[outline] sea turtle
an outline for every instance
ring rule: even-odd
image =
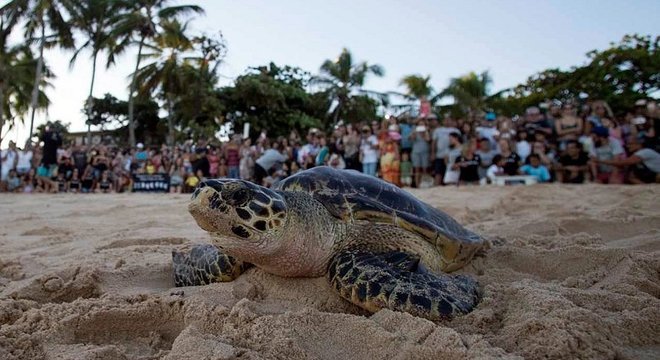
[[[387,182],[352,170],[338,170],[328,167],[315,167],[286,178],[270,189],[247,181],[231,179],[215,179],[201,182],[192,195],[188,210],[201,228],[211,233],[214,245],[197,245],[188,252],[173,251],[175,286],[190,286],[234,280],[250,263],[270,273],[287,277],[318,277],[326,275],[332,287],[345,299],[371,312],[385,308],[402,311],[433,320],[444,319],[469,312],[478,304],[480,291],[477,282],[469,276],[444,274],[462,268],[477,253],[486,249],[489,245],[483,238],[466,229],[445,213],[421,201],[409,193]]]

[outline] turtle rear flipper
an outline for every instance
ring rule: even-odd
[[[479,302],[479,288],[475,280],[465,275],[440,275],[425,271],[422,267],[410,266],[416,263],[414,257],[402,252],[393,252],[378,254],[356,250],[347,250],[337,254],[330,263],[328,270],[328,279],[333,287],[345,299],[373,313],[384,308],[405,312],[432,320],[450,319],[457,315],[465,314],[471,311]],[[409,259],[403,259],[407,255]]]
[[[224,253],[217,247],[209,244],[194,245],[189,252],[172,251],[174,271],[174,281],[176,287],[206,285],[215,282],[228,282],[233,280],[241,274],[248,265]]]

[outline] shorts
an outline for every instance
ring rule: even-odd
[[[445,160],[436,158],[433,162],[433,174],[436,176],[444,176],[445,173],[447,168],[446,165]]]
[[[418,168],[428,168],[429,166],[429,155],[427,152],[415,153],[413,151],[411,158],[412,159],[413,167]]]
[[[174,175],[170,177],[170,185],[175,187],[177,186],[181,186],[183,183],[183,178],[179,175]]]
[[[656,182],[657,174],[649,169],[645,166],[639,166],[633,168],[633,173],[635,177],[644,183],[654,183]]]
[[[411,186],[412,184],[412,177],[410,176],[402,176],[400,179],[401,184],[405,186]]]
[[[37,168],[37,170],[36,175],[40,177],[50,177],[51,172],[50,171],[48,167],[42,165]]]

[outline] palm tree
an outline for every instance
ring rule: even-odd
[[[71,0],[12,0],[0,9],[0,13],[15,14],[19,15],[26,20],[24,35],[25,39],[29,42],[36,41],[35,34],[39,33],[39,56],[37,61],[30,106],[32,110],[29,137],[31,140],[34,127],[34,119],[36,110],[39,106],[40,96],[40,88],[44,67],[43,50],[47,47],[59,46],[66,49],[74,48],[74,42],[70,27],[66,20],[67,10],[71,5]],[[46,33],[47,30],[51,32],[47,37]]]
[[[401,79],[400,84],[406,87],[406,94],[392,93],[398,95],[402,95],[407,98],[419,101],[421,107],[426,102],[431,108],[443,95],[440,93],[436,93],[432,86],[430,84],[430,75],[424,76],[416,74],[408,75]]]
[[[77,58],[82,51],[90,48],[92,57],[92,74],[90,88],[86,106],[87,121],[91,116],[92,103],[96,71],[97,59],[100,52],[104,50],[108,50],[108,57],[106,63],[106,69],[114,64],[116,52],[124,50],[116,47],[114,39],[109,36],[111,28],[114,14],[119,8],[118,3],[113,0],[88,0],[86,1],[77,1],[73,3],[70,9],[73,26],[81,31],[86,38],[86,41],[76,49],[70,61],[70,67],[72,68]],[[88,144],[91,140],[91,125],[88,120]]]
[[[407,89],[406,95],[414,98],[421,101],[429,98],[433,92],[433,87],[429,84],[430,80],[430,75],[424,77],[420,75],[408,75],[401,79],[400,84],[406,87]]]
[[[365,92],[362,88],[368,75],[372,74],[380,77],[384,75],[384,69],[379,65],[370,65],[365,62],[358,63],[354,63],[351,53],[345,47],[339,56],[336,60],[326,60],[321,66],[320,71],[321,75],[315,78],[315,82],[320,84],[325,87],[330,97],[337,105],[333,112],[333,122],[336,123],[339,119],[340,114],[345,110],[353,93],[360,91]]]
[[[114,29],[111,33],[112,38],[119,39],[118,45],[119,52],[130,44],[134,42],[134,36],[138,37],[138,55],[129,90],[129,117],[128,121],[129,129],[129,141],[131,146],[135,146],[134,101],[133,95],[137,86],[137,77],[143,50],[147,41],[156,37],[162,29],[161,23],[175,19],[179,17],[193,13],[204,14],[204,10],[200,6],[190,5],[167,6],[172,0],[119,0],[125,10],[120,12],[114,19],[115,24]]]
[[[192,40],[186,36],[187,24],[182,24],[176,20],[161,22],[162,32],[155,39],[154,44],[147,43],[142,46],[152,51],[142,55],[142,59],[152,59],[153,61],[140,68],[132,76],[141,85],[137,92],[142,96],[147,96],[157,92],[165,102],[168,113],[168,144],[172,145],[174,141],[174,106],[180,95],[186,91],[188,74],[190,73],[193,62],[203,60],[199,57],[191,56],[190,52],[195,48]]]
[[[462,112],[472,115],[479,111],[484,109],[489,96],[490,85],[492,84],[492,76],[486,71],[478,75],[472,72],[460,77],[451,79],[448,87],[440,93],[443,96],[451,96],[454,100],[454,104],[460,108]]]

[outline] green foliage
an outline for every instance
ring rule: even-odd
[[[286,66],[282,68],[270,62],[269,65],[250,69],[247,74],[238,77],[233,87],[221,88],[218,94],[220,100],[225,106],[224,119],[233,123],[235,129],[241,129],[246,122],[250,123],[253,135],[264,130],[271,136],[287,135],[293,129],[302,130],[312,127],[321,127],[325,124],[320,119],[314,116],[314,107],[318,105],[306,91],[304,87],[310,77],[307,73],[298,68]]]
[[[407,88],[406,95],[414,98],[419,100],[424,98],[427,99],[430,97],[433,92],[433,88],[430,84],[430,75],[425,77],[421,75],[408,75],[401,79],[400,84]]]
[[[364,118],[355,119],[356,111],[358,108],[360,113],[367,113],[369,108],[364,100],[352,100],[353,97],[360,93],[368,93],[362,89],[367,76],[372,75],[382,77],[384,74],[384,69],[379,65],[370,65],[365,62],[354,63],[351,52],[344,48],[336,60],[326,60],[321,66],[320,71],[320,75],[314,78],[314,82],[322,86],[324,89],[323,93],[327,95],[331,102],[336,104],[332,113],[331,117],[333,124],[342,119],[350,122],[364,120]],[[373,117],[377,115],[375,111],[366,115],[368,117]],[[373,95],[380,97],[382,94],[371,92],[367,92]]]
[[[36,130],[37,130],[36,134],[37,138],[41,139],[45,132],[46,127],[48,126],[52,132],[59,133],[64,138],[69,132],[68,128],[70,127],[70,123],[64,123],[60,120],[57,120],[53,122],[50,121],[44,124],[37,126]]]
[[[128,101],[120,100],[110,94],[105,94],[103,98],[93,98],[91,113],[90,124],[105,129],[114,129],[119,139],[126,139],[128,134]],[[167,128],[159,116],[159,106],[155,101],[146,99],[139,99],[135,104],[136,135],[147,143],[158,144],[165,142],[167,132]]]
[[[448,87],[441,92],[441,96],[450,96],[454,99],[454,104],[451,112],[456,116],[462,116],[475,114],[484,109],[489,97],[489,88],[492,82],[492,76],[486,71],[480,74],[472,72],[457,78],[452,78]]]
[[[625,35],[618,44],[612,43],[611,47],[602,51],[594,50],[586,54],[589,62],[585,65],[573,67],[569,70],[549,69],[532,76],[524,83],[512,89],[510,94],[494,104],[504,114],[521,113],[525,107],[538,104],[549,99],[555,99],[563,102],[570,101],[580,101],[601,99],[607,101],[615,111],[624,111],[631,108],[637,99],[657,96],[660,89],[660,56],[659,47],[660,37],[634,35]]]

